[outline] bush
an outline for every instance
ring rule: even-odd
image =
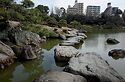
[[[51,37],[57,37],[57,34],[55,32],[51,31],[48,31],[50,30],[43,28],[45,29],[40,30],[38,34],[42,37],[42,36]]]
[[[63,19],[61,19],[58,24],[59,27],[66,27],[67,25],[67,21]]]
[[[23,29],[28,31],[33,32],[39,34],[42,38],[42,36],[51,37],[57,37],[57,35],[53,30],[49,30],[45,28],[41,28],[43,27],[41,25],[31,24],[26,24],[24,27],[23,25]]]
[[[55,18],[51,17],[48,17],[48,19],[46,19],[46,21],[50,27],[51,25],[52,27],[57,26],[58,23]]]
[[[70,24],[72,28],[81,28],[81,24],[80,23],[76,21],[72,21]]]

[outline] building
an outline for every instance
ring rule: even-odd
[[[77,12],[77,8],[74,8],[72,7],[67,9],[67,14],[73,14],[73,15],[77,14],[78,10]]]
[[[103,13],[105,16],[112,16],[116,15],[119,10],[119,8],[117,7],[113,7],[112,8],[111,3],[107,3],[107,7]]]
[[[67,14],[73,14],[73,15],[77,14],[82,15],[83,13],[83,3],[79,3],[77,2],[79,1],[75,0],[75,5],[72,7],[69,5],[67,9]]]
[[[89,16],[96,17],[100,15],[100,6],[87,6],[86,16]]]

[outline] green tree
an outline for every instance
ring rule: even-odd
[[[34,7],[34,3],[30,0],[23,0],[22,2],[22,6],[26,8]]]
[[[6,8],[10,8],[12,3],[13,3],[13,0],[0,0],[0,7]]]
[[[81,24],[78,22],[74,20],[74,22],[73,20],[70,24],[72,28],[81,28]]]
[[[58,24],[59,26],[60,27],[64,27],[62,26],[66,27],[67,25],[67,21],[63,19],[61,19]]]
[[[49,26],[53,26],[52,27],[57,25],[58,23],[55,18],[51,17],[47,17],[49,18],[45,21],[47,22]]]
[[[31,9],[27,9],[26,14],[23,16],[25,16],[25,20],[26,22],[35,23],[39,23],[39,24],[43,21],[42,14],[37,8],[33,8]]]
[[[48,6],[39,5],[35,8],[38,8],[42,14],[43,13],[48,14],[49,13],[49,9]]]

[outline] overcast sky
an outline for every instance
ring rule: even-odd
[[[83,3],[84,3],[84,12],[86,8],[86,6],[91,5],[101,6],[101,12],[105,10],[104,9],[107,7],[107,3],[110,2],[112,3],[112,6],[117,7],[118,7],[123,10],[125,9],[125,0],[78,0],[78,2]],[[51,10],[53,6],[54,8],[54,6],[67,8],[69,4],[70,5],[73,6],[75,1],[76,0],[32,0],[35,4],[36,5],[40,5],[38,4],[50,6],[49,7]]]

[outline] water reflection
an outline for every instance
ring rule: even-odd
[[[37,77],[46,71],[53,69],[60,69],[60,67],[57,67],[55,63],[55,61],[53,57],[54,53],[53,55],[53,47],[59,43],[61,41],[57,39],[53,39],[55,40],[50,40],[43,45],[41,46],[45,49],[42,49],[42,52],[37,59],[30,61],[20,61],[22,62],[16,61],[15,63],[8,67],[4,70],[0,70],[0,82],[1,82],[2,79],[2,82],[31,82]]]
[[[62,41],[58,39],[48,39],[47,41],[41,44],[42,48],[47,49],[45,50],[50,50],[51,49],[56,45]]]
[[[117,58],[115,57],[114,59],[108,56],[108,52],[111,50],[116,49],[125,49],[125,41],[124,43],[125,39],[125,33],[123,32],[119,33],[119,32],[110,33],[106,32],[101,32],[103,33],[94,33],[86,35],[88,36],[88,37],[85,42],[82,46],[83,47],[79,49],[81,53],[82,52],[85,52],[83,53],[88,52],[95,52],[101,55],[102,57],[103,58],[108,61],[111,66],[115,69],[125,78],[125,65],[124,67],[125,63],[125,58],[117,60],[116,60]],[[107,38],[109,38],[109,37],[117,39],[119,42],[120,40],[120,43],[115,45],[110,45],[106,43]]]
[[[125,57],[125,56],[119,56],[121,57],[115,56],[111,56],[112,58],[116,60],[120,59],[124,59]]]

